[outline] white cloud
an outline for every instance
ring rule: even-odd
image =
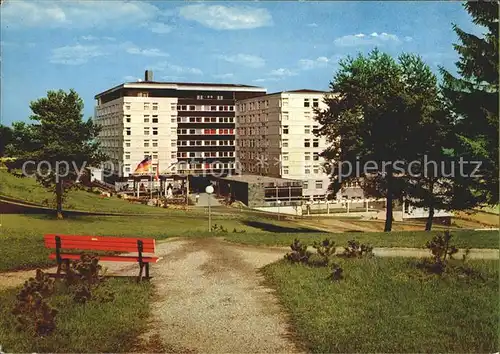
[[[100,47],[95,45],[82,45],[78,44],[73,46],[66,46],[58,48],[53,49],[49,61],[55,64],[76,65],[80,65],[86,63],[91,59],[97,57],[106,55],[105,51],[102,51]]]
[[[335,39],[334,42],[337,46],[347,47],[356,46],[373,45],[394,44],[398,44],[402,42],[397,35],[393,34],[385,33],[386,32],[380,33],[374,32],[370,34],[365,34],[361,33],[352,35],[348,35]]]
[[[265,60],[262,58],[258,56],[246,54],[241,54],[240,52],[240,54],[225,56],[227,55],[222,55],[216,56],[220,59],[224,60],[228,62],[250,67],[255,68],[263,67],[265,64]]]
[[[221,79],[233,78],[234,76],[234,74],[232,73],[226,73],[224,74],[218,74],[212,75],[214,78]]]
[[[172,27],[164,23],[159,22],[155,22],[149,26],[151,32],[160,34],[164,34],[169,33],[172,31]]]
[[[122,46],[127,53],[135,55],[139,55],[151,57],[168,57],[169,55],[170,54],[164,52],[157,48],[150,48],[142,49],[138,47],[131,43],[126,43],[122,44]]]
[[[126,26],[145,23],[154,19],[161,14],[160,10],[155,6],[147,2],[139,1],[125,1],[121,0],[109,1],[46,0],[42,1],[22,0],[11,0],[5,2],[2,6],[2,20],[3,24],[13,27],[47,27],[96,28]]]
[[[202,75],[203,73],[200,69],[192,67],[182,66],[170,63],[165,61],[166,62],[161,62],[151,66],[151,69],[155,71],[162,72],[166,72],[174,74],[185,74],[198,75]],[[176,76],[174,75],[170,77],[179,77],[181,76]]]
[[[272,70],[269,74],[269,75],[277,77],[286,77],[298,75],[296,73],[288,69],[284,68],[280,68],[278,69]]]
[[[135,76],[128,75],[123,77],[123,81],[128,82],[136,82],[142,80],[139,77]]]
[[[274,77],[269,77],[267,78],[261,78],[253,80],[251,81],[258,83],[264,82],[277,81],[281,79]]]
[[[314,27],[314,28],[318,27],[318,24],[314,23],[310,23],[306,25],[309,27]]]
[[[85,41],[98,41],[102,40],[109,41],[113,41],[117,40],[113,37],[97,37],[92,35],[88,35],[86,36],[82,36],[79,38]]]
[[[179,12],[181,16],[188,20],[195,21],[207,27],[218,30],[250,29],[267,26],[272,24],[272,18],[270,13],[264,8],[256,8],[244,6],[230,6],[218,5],[196,4],[194,5],[188,5],[180,8]]]
[[[308,70],[313,69],[326,67],[330,61],[330,59],[324,56],[321,56],[315,59],[301,59],[298,61],[298,65],[300,69],[304,70]]]
[[[130,42],[126,42],[119,44],[76,44],[52,49],[49,59],[50,62],[55,64],[76,65],[81,65],[86,63],[93,58],[101,57],[114,54],[115,55],[124,53],[149,57],[166,57],[170,55],[156,48],[141,48]]]

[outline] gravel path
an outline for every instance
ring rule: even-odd
[[[152,267],[152,274],[157,293],[157,300],[153,306],[153,312],[156,324],[153,330],[163,343],[167,352],[198,353],[282,353],[298,352],[294,344],[290,339],[286,317],[271,290],[261,285],[263,279],[256,269],[283,257],[283,252],[278,249],[261,249],[229,244],[218,239],[200,239],[198,240],[180,240],[158,244],[158,253],[165,258]]]

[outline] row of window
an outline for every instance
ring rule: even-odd
[[[232,117],[178,117],[176,122],[183,123],[234,123],[234,118]]]
[[[319,129],[319,126],[317,125],[313,126],[313,128],[311,131],[311,126],[309,125],[305,125],[304,128],[304,134],[311,134],[311,132],[315,134],[317,134]],[[289,126],[288,125],[284,125],[282,128],[282,134],[289,134],[290,130]]]
[[[155,111],[159,110],[159,106],[158,103],[154,103],[144,102],[143,105],[143,109],[146,110],[151,110]],[[129,102],[125,102],[124,107],[124,108],[126,111],[131,110],[131,103]],[[144,96],[142,97],[146,97],[148,96]]]
[[[234,111],[234,106],[232,105],[218,105],[220,106],[214,105],[177,105],[177,110],[180,111]]]
[[[234,129],[212,129],[206,128],[208,129],[177,129],[177,134],[180,135],[234,135]]]
[[[206,157],[204,158],[227,157],[225,158],[233,157],[235,156],[233,151],[220,151],[218,152],[212,151],[208,152],[177,152],[177,157],[181,158],[185,158],[194,157],[199,158]]]
[[[304,174],[309,175],[307,174],[311,174],[311,170],[312,170],[313,174],[318,174],[322,171],[321,170],[319,166],[314,166],[311,168],[311,166],[305,166],[304,170]],[[289,166],[282,166],[282,171],[283,175],[288,175],[289,173]]]
[[[178,140],[177,146],[234,146],[234,140]]]
[[[316,180],[315,183],[315,188],[318,189],[322,189],[323,187],[323,181],[319,180]],[[303,184],[303,189],[308,189],[309,187],[309,185],[308,181],[304,181]]]

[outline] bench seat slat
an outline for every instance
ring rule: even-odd
[[[97,256],[100,261],[108,261],[129,262],[139,262],[139,257],[135,256]],[[66,254],[62,253],[60,258],[64,259],[79,260],[81,255],[77,254]],[[145,263],[155,263],[162,258],[160,257],[143,256],[142,260]],[[53,253],[49,255],[49,259],[56,259],[56,255],[57,254]]]
[[[155,253],[155,239],[127,238],[94,236],[61,235],[58,235],[61,239],[61,248],[64,249],[100,250],[107,251],[117,251],[132,252],[137,251],[137,240],[143,240],[143,252],[150,253]],[[55,234],[44,235],[45,247],[48,248],[56,248]]]

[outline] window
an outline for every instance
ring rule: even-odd
[[[305,126],[304,127],[304,133],[306,134],[310,134],[311,132],[311,126],[307,125]]]
[[[318,189],[322,189],[323,187],[323,182],[321,181],[316,181],[315,184],[315,188]]]
[[[144,142],[143,146],[145,147],[149,147],[149,140],[144,140]]]
[[[176,140],[172,140],[171,143],[171,147],[176,147],[177,145],[177,141]]]
[[[283,107],[288,106],[288,98],[283,98],[282,101],[282,105]]]
[[[318,152],[314,152],[313,155],[313,159],[314,161],[318,161],[319,159],[319,154]]]
[[[282,160],[284,161],[288,161],[288,152],[283,152],[282,156]]]
[[[149,123],[149,115],[144,115],[144,123]]]
[[[177,153],[176,152],[172,152],[171,155],[171,159],[175,159],[177,157]]]
[[[129,117],[126,118],[126,123],[131,123],[131,118]]]
[[[315,125],[313,127],[313,134],[317,135],[319,132],[319,126]]]
[[[289,113],[287,112],[283,112],[282,115],[282,120],[289,120]]]
[[[131,135],[131,128],[129,127],[127,128],[126,129],[126,135]]]
[[[158,140],[152,140],[152,146],[154,147],[158,147]]]
[[[125,152],[124,157],[125,160],[129,160],[130,158],[130,153],[129,152]]]
[[[137,96],[140,97],[148,97],[149,95],[149,93],[147,92],[138,92]]]
[[[171,110],[174,111],[176,110],[177,106],[175,103],[171,103]]]
[[[314,98],[313,101],[313,107],[319,107],[319,100],[318,98]]]
[[[154,159],[158,159],[158,152],[153,152],[152,158]]]
[[[288,139],[283,139],[282,142],[282,147],[288,147]]]
[[[171,118],[171,123],[176,123],[176,121],[178,121],[176,116],[172,115]]]
[[[311,159],[311,155],[310,152],[306,152],[304,153],[305,157],[305,161],[309,161]]]
[[[283,175],[288,175],[289,171],[289,170],[288,166],[283,166]]]
[[[158,104],[157,103],[153,103],[152,108],[154,110],[158,110]]]
[[[304,99],[304,107],[310,107],[310,100],[308,99]]]
[[[217,106],[210,106],[210,110],[212,111],[216,111],[217,110]]]
[[[310,139],[304,139],[304,147],[310,147],[310,143],[311,145],[310,140]]]
[[[202,100],[203,98],[203,96],[201,95],[197,95],[196,98],[198,100]]]
[[[152,123],[158,123],[158,115],[153,115],[152,118]]]
[[[310,166],[305,166],[304,174],[305,173],[306,174],[310,174]]]
[[[130,170],[130,165],[125,165],[125,172],[128,172],[126,173],[130,172],[131,168]]]
[[[303,189],[308,189],[308,181],[304,181],[303,184]]]
[[[189,108],[190,111],[195,111],[196,110],[196,106],[192,105],[190,105]]]
[[[319,166],[315,165],[317,166],[313,166],[313,173],[315,174],[319,174]]]
[[[319,139],[313,139],[313,147],[319,147]]]
[[[125,140],[125,147],[130,147],[131,145],[130,140]]]
[[[125,110],[130,110],[131,108],[130,104],[126,104],[125,106]]]
[[[289,132],[289,126],[287,125],[285,126],[283,126],[283,134],[288,134]]]
[[[217,100],[223,100],[223,96],[219,96],[221,95],[217,96]]]
[[[149,110],[150,108],[149,103],[144,103],[144,110]]]
[[[149,135],[149,128],[144,128],[144,135]]]
[[[144,154],[144,158],[148,158],[150,155],[148,151],[145,151]]]
[[[158,135],[158,128],[157,127],[153,127],[153,135]]]

